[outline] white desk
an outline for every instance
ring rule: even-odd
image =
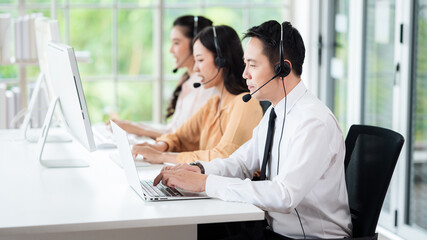
[[[1,130],[0,135],[0,239],[143,239],[196,239],[197,223],[227,222],[249,220],[259,220],[264,218],[264,212],[253,205],[227,202],[215,199],[175,201],[155,202],[144,202],[128,185],[123,171],[107,157],[107,153],[101,151],[90,153],[90,168],[47,169],[41,166],[36,159],[36,144],[30,144],[22,140],[17,140],[17,131],[11,130]],[[148,178],[153,178],[162,166],[156,166],[139,169]]]

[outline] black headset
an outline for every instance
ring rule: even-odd
[[[283,23],[281,23],[281,33],[280,44],[279,49],[280,61],[274,68],[276,75],[276,76],[284,78],[285,77],[291,72],[291,69],[289,63],[284,61],[283,39]]]
[[[197,35],[198,31],[198,16],[194,16],[194,20],[193,33],[192,40]],[[190,54],[182,61],[177,65],[176,66],[172,71],[173,73],[177,73],[178,69],[192,56],[191,51]],[[192,47],[191,41],[190,40],[190,50]]]
[[[222,55],[221,50],[218,43],[216,31],[215,26],[212,26],[214,38],[214,43],[217,55],[215,58],[215,63],[218,67],[218,72],[219,70],[219,69],[225,67],[227,62],[225,58]]]
[[[226,60],[222,55],[221,50],[218,43],[215,26],[212,26],[214,38],[214,43],[217,55],[214,60],[215,65],[218,67],[216,75],[212,78],[204,83],[205,84],[206,84],[212,81],[217,77],[220,72],[220,69],[226,66]],[[199,82],[195,82],[193,85],[194,88],[197,88],[201,86],[203,84]]]
[[[279,51],[280,59],[278,64],[274,66],[275,75],[269,80],[263,84],[253,92],[247,94],[242,97],[243,102],[248,102],[252,97],[252,95],[259,91],[262,88],[267,84],[278,77],[282,78],[282,79],[290,74],[291,70],[289,63],[284,61],[283,39],[283,24],[279,24],[281,25],[281,33]],[[285,97],[286,95],[286,90],[285,92]]]

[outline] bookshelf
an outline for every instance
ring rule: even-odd
[[[19,91],[11,92],[7,90],[7,84],[6,87],[6,92],[2,93],[5,96],[0,96],[2,105],[0,107],[2,112],[15,115],[22,111],[27,107],[28,96],[27,89],[27,78],[26,69],[28,65],[36,66],[38,65],[35,36],[35,29],[34,22],[37,17],[41,16],[41,14],[24,15],[24,12],[20,12],[20,16],[16,18],[12,18],[11,14],[0,14],[0,65],[16,65]],[[10,127],[10,116],[2,116],[4,120],[0,120],[0,128],[6,128]],[[20,99],[14,99],[13,104],[7,104],[11,97],[10,94],[17,94]],[[12,107],[13,107],[14,111],[6,110]],[[14,50],[12,57],[12,46]]]

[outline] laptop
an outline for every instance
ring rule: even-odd
[[[143,199],[147,201],[155,201],[176,200],[193,199],[210,198],[204,193],[198,193],[181,190],[182,189],[172,188],[165,186],[160,183],[156,186],[153,186],[153,181],[149,180],[141,180],[134,162],[134,159],[131,152],[131,148],[127,137],[127,133],[116,124],[114,122],[110,121],[112,128],[114,137],[116,141],[119,152],[123,165],[124,170],[129,184],[136,193]]]

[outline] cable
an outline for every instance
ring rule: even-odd
[[[281,135],[278,146],[278,155],[277,172],[277,176],[279,171],[280,155],[280,147],[283,135],[285,121],[286,121],[287,100],[287,95],[284,83],[284,79],[282,76],[282,85],[284,90],[285,98],[284,115],[283,123],[282,124]],[[300,217],[298,212],[296,208],[295,209],[295,210],[297,214],[304,238],[305,240],[306,238],[305,231]]]
[[[287,96],[286,89],[284,83],[284,79],[282,76],[282,84],[285,96],[284,111],[284,116],[282,124],[281,135],[278,146],[278,153],[277,172],[277,176],[279,171],[280,155],[280,148],[283,135],[285,121],[286,121],[287,100]],[[304,238],[305,240],[306,238],[305,231],[300,217],[298,212],[296,208],[295,209],[301,227]]]
[[[285,96],[284,113],[284,118],[282,123],[281,136],[279,140],[278,149],[278,159],[276,172],[277,176],[279,171],[280,155],[280,148],[283,135],[284,127],[286,119],[287,101],[287,95],[284,83],[284,79],[282,76],[282,84]]]
[[[304,230],[303,225],[301,221],[301,219],[298,212],[296,208],[295,207],[295,211],[299,220],[300,225],[303,233],[304,239],[306,239],[306,235]]]
[[[224,84],[221,92],[220,101],[218,105],[218,111],[219,117],[218,115],[219,121],[221,136],[223,136],[223,132],[221,120],[221,111],[220,107],[221,108],[223,93],[225,85]]]

